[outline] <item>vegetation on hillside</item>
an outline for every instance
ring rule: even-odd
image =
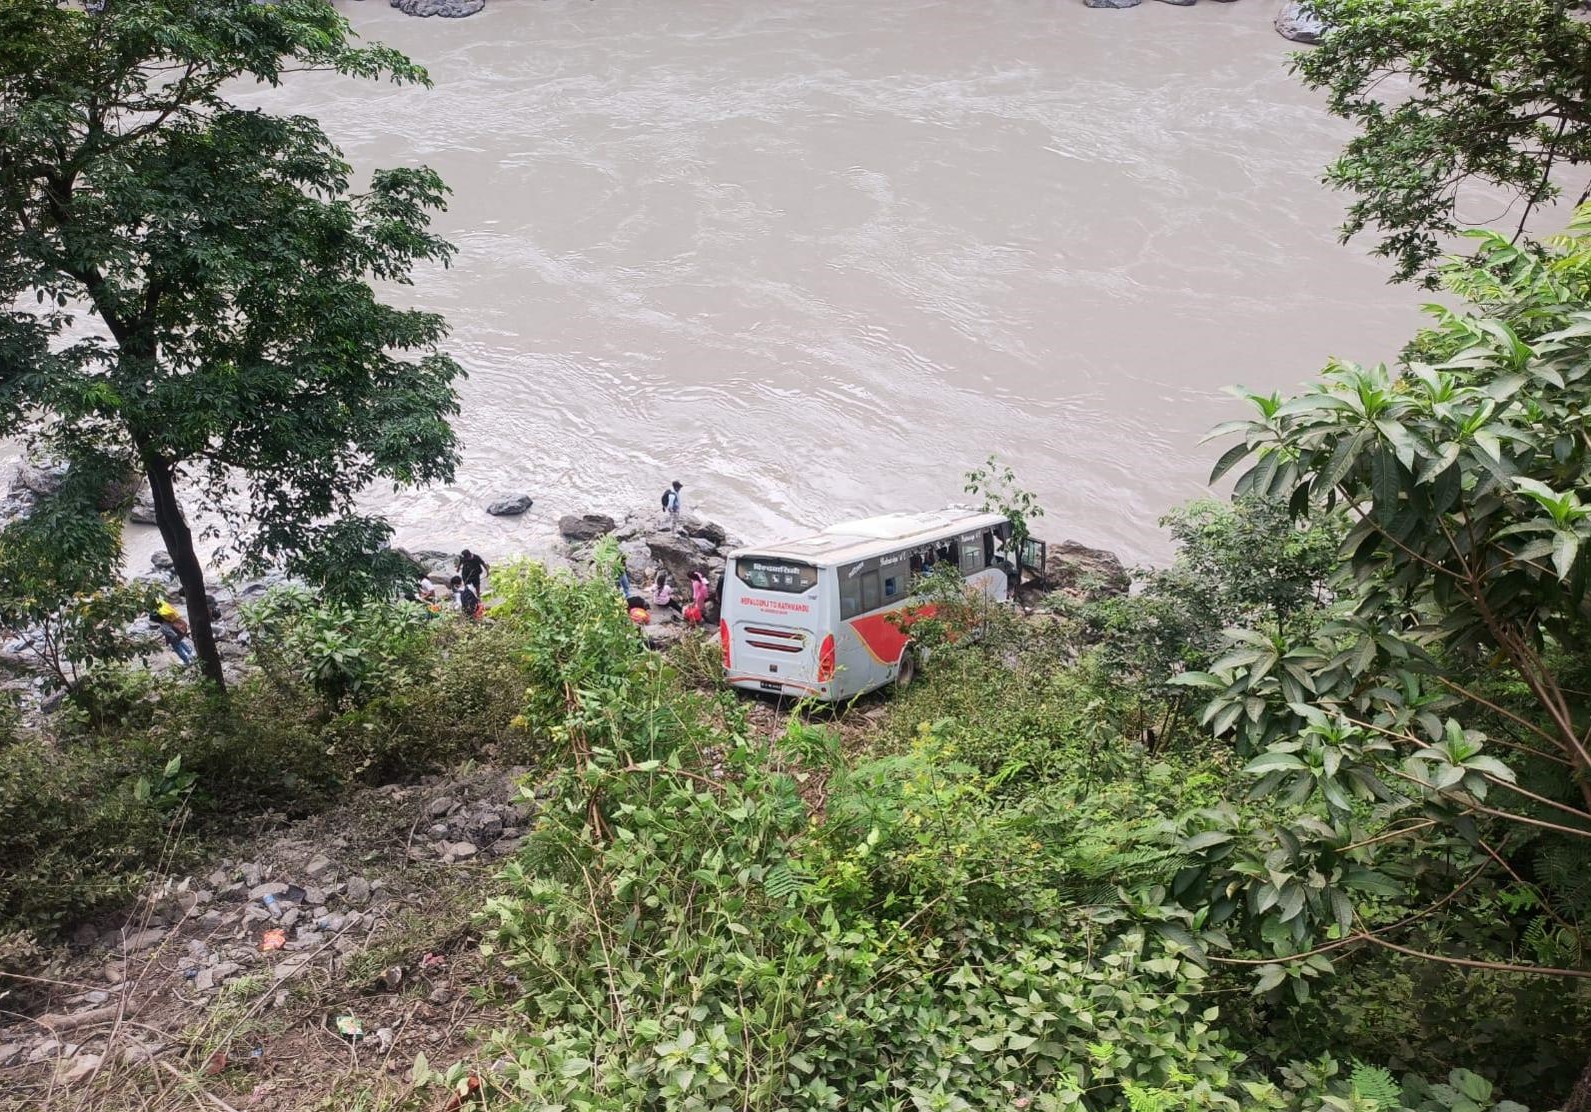
[[[357,784],[401,780],[482,756],[534,767],[545,805],[476,919],[485,952],[515,984],[514,1019],[492,1034],[475,1062],[412,1065],[409,1107],[478,1100],[523,1109],[1273,1110],[1277,1112],[1589,1112],[1591,871],[1591,553],[1591,208],[1543,244],[1477,233],[1475,255],[1439,269],[1452,299],[1391,368],[1334,362],[1298,397],[1254,394],[1215,475],[1237,474],[1234,500],[1193,504],[1167,519],[1179,553],[1120,598],[1054,596],[1030,614],[980,611],[981,637],[954,636],[962,585],[947,573],[920,587],[942,605],[913,631],[928,653],[922,683],[839,716],[804,707],[770,731],[716,680],[706,640],[649,652],[614,590],[610,547],[587,578],[527,565],[494,567],[491,620],[476,625],[391,598],[384,526],[349,513],[353,492],[375,476],[418,482],[450,473],[454,377],[437,317],[382,306],[367,286],[450,254],[426,229],[442,185],[423,169],[379,173],[363,195],[314,122],[239,111],[221,95],[228,82],[300,66],[423,81],[400,55],[350,44],[347,26],[319,0],[111,3],[98,12],[40,0],[0,6],[0,426],[33,433],[71,464],[60,487],[0,536],[0,628],[23,629],[72,696],[43,729],[0,720],[0,971],[33,965],[73,924],[117,911],[159,865],[252,816],[313,811]],[[1543,201],[1555,164],[1584,162],[1587,34],[1560,0],[1314,0],[1335,30],[1298,68],[1362,129],[1333,176],[1359,195],[1348,230],[1378,225],[1403,278],[1422,274],[1453,224],[1453,188],[1479,176]],[[141,670],[126,628],[150,597],[112,584],[121,540],[104,492],[143,471],[188,598],[204,590],[173,482],[181,466],[212,505],[249,490],[248,552],[287,561],[313,588],[280,588],[249,607],[250,666],[232,691]],[[1027,525],[1041,510],[992,459],[967,486]],[[112,340],[60,344],[79,304],[93,308]],[[1381,79],[1407,72],[1413,94],[1384,100]],[[212,682],[220,666],[194,613]]]

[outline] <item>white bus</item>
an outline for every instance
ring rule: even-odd
[[[1003,602],[1011,592],[1016,560],[1011,550],[1011,523],[1002,515],[957,508],[914,514],[898,513],[840,523],[808,536],[730,553],[724,574],[719,633],[726,680],[735,687],[827,701],[841,701],[892,682],[905,686],[915,673],[915,656],[897,613],[907,606],[915,577],[946,563],[957,565],[970,588]]]

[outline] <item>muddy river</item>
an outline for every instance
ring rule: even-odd
[[[1041,533],[1113,547],[1129,560],[1165,558],[1159,515],[1200,492],[1216,449],[1198,442],[1209,425],[1239,411],[1222,386],[1288,387],[1307,379],[1328,355],[1386,359],[1407,339],[1421,294],[1384,285],[1384,265],[1334,241],[1343,201],[1316,183],[1346,133],[1285,71],[1289,45],[1271,30],[1275,0],[1091,11],[1076,0],[756,0],[496,0],[468,20],[413,19],[372,0],[345,9],[362,35],[398,46],[431,69],[431,91],[307,76],[249,101],[320,116],[358,168],[422,162],[440,169],[455,193],[439,226],[461,249],[452,270],[426,274],[399,298],[446,313],[462,364],[464,463],[452,488],[371,496],[409,544],[473,543],[490,555],[541,545],[562,512],[653,507],[666,480],[683,480],[688,506],[753,539],[856,514],[958,501],[963,471],[993,451],[1011,463],[1049,508]],[[522,489],[537,500],[523,519],[488,518],[489,500]]]

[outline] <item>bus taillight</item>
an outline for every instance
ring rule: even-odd
[[[836,649],[835,640],[832,634],[825,637],[820,647],[818,662],[817,680],[821,683],[826,683],[833,679],[836,667]]]
[[[728,672],[731,668],[731,641],[730,628],[727,620],[721,619],[719,626],[719,633],[723,668]]]

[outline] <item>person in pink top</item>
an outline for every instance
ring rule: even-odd
[[[706,578],[699,571],[691,571],[690,576],[690,581],[692,600],[696,607],[699,614],[705,616],[707,602],[710,592]]]

